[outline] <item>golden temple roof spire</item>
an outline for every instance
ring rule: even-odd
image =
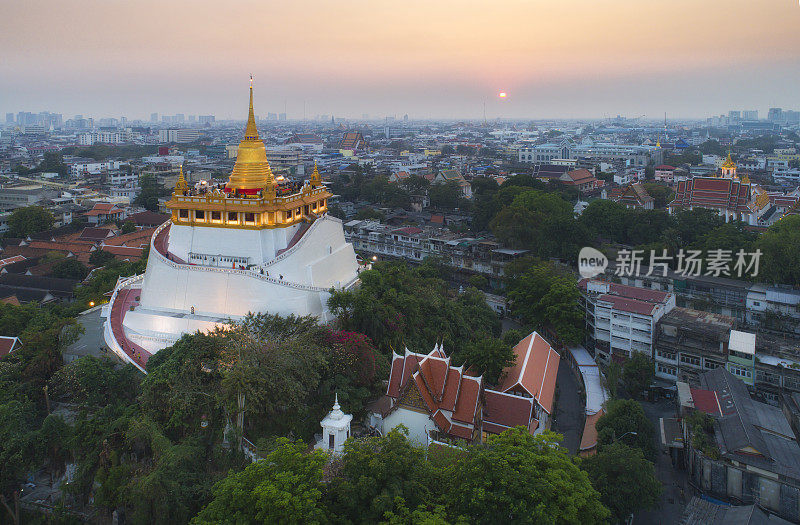
[[[255,121],[253,103],[253,76],[251,73],[250,78],[249,111],[248,118],[245,131],[245,140],[258,140],[259,136]]]
[[[175,192],[182,192],[184,191],[189,187],[184,177],[183,168],[182,163],[180,167],[179,176],[175,188]]]
[[[256,195],[261,189],[267,189],[267,194],[275,185],[275,179],[267,160],[265,146],[259,136],[254,117],[252,75],[251,76],[250,94],[248,118],[243,139],[240,143],[237,154],[237,159],[225,190],[248,195]]]
[[[723,163],[722,168],[736,168],[736,164],[732,161],[731,154],[729,153],[725,162]]]
[[[318,169],[316,159],[314,162],[314,169],[312,174],[310,178],[310,183],[313,187],[317,187],[321,185],[321,177],[319,172]]]

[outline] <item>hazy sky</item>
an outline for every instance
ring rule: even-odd
[[[149,117],[150,113],[216,114],[218,118],[245,119],[248,73],[255,74],[256,114],[287,110],[290,118],[302,117],[304,100],[307,115],[326,114],[355,117],[409,114],[411,118],[482,116],[485,100],[488,117],[599,117],[618,114],[653,118],[706,116],[734,109],[759,109],[763,117],[769,106],[800,109],[800,7],[797,0],[391,0],[259,0],[0,0],[0,112],[49,110],[71,115]],[[496,96],[501,90],[510,94],[505,101]]]

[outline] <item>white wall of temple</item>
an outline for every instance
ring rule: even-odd
[[[218,318],[225,318],[245,315],[249,312],[266,312],[283,315],[312,315],[323,317],[328,293],[301,289],[262,281],[244,271],[237,271],[207,267],[169,264],[151,252],[141,295],[140,309],[190,314],[194,307],[194,314]]]
[[[398,407],[385,418],[383,424],[384,432],[388,432],[401,424],[408,428],[408,440],[419,445],[427,446],[428,442],[428,436],[427,431],[432,430],[436,428],[435,424],[427,414],[419,412],[402,407]]]
[[[288,227],[257,230],[225,228],[219,228],[208,226],[190,226],[173,224],[170,228],[169,235],[169,251],[185,261],[189,261],[189,253],[238,257],[245,257],[250,259],[249,264],[260,264],[274,258],[278,250],[285,248],[301,225],[297,224]]]
[[[327,216],[316,221],[303,237],[289,256],[267,268],[271,277],[283,276],[285,280],[325,288],[343,286],[350,282],[357,274],[357,263],[352,245],[346,242],[340,220]]]
[[[140,304],[132,311],[126,312],[123,323],[126,336],[149,351],[154,352],[170,344],[166,340],[176,340],[181,334],[214,329],[218,321],[240,318],[250,312],[261,312],[283,315],[313,315],[326,322],[330,318],[327,308],[328,288],[348,285],[358,276],[354,248],[345,241],[340,219],[325,216],[317,220],[285,257],[265,268],[264,275],[258,270],[236,270],[223,266],[214,267],[180,264],[166,260],[155,249],[151,249],[140,295]],[[253,244],[267,240],[275,251],[285,248],[297,228],[289,228],[279,235],[272,233],[281,229],[257,231],[178,226],[172,225],[170,230],[169,251],[186,260],[189,251],[200,252],[199,246],[227,246]],[[214,253],[238,257],[247,256],[245,247],[234,253],[218,250]],[[275,259],[273,252],[266,260]]]

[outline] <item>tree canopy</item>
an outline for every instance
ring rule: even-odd
[[[460,361],[459,350],[469,343],[488,337],[497,337],[500,332],[500,321],[488,305],[483,294],[474,288],[469,288],[460,294],[450,290],[442,276],[442,269],[432,260],[417,267],[410,267],[404,263],[378,262],[372,270],[360,272],[361,286],[351,291],[333,291],[328,303],[342,329],[366,334],[382,351],[394,349],[400,353],[405,346],[415,351],[428,353],[439,342],[443,341],[447,352],[453,352],[453,358]]]
[[[248,466],[243,471],[226,476],[213,487],[213,500],[190,522],[194,525],[238,524],[249,523],[315,524],[327,522],[324,508],[320,503],[323,490],[322,480],[323,466],[328,457],[321,451],[306,453],[307,446],[300,441],[293,442],[281,437],[274,448],[263,459]]]
[[[535,327],[544,332],[552,329],[564,343],[573,344],[580,342],[583,338],[584,328],[584,319],[578,303],[580,294],[575,280],[569,272],[549,263],[530,258],[522,258],[506,266],[507,296],[513,311],[526,323]]]
[[[662,491],[661,484],[656,477],[653,463],[647,460],[640,449],[627,446],[621,443],[615,443],[605,447],[602,451],[582,461],[581,468],[587,472],[594,488],[600,493],[602,502],[612,513],[613,522],[624,523],[628,516],[638,510],[651,509],[657,505]]]
[[[12,212],[8,220],[9,230],[12,236],[24,238],[29,235],[50,229],[53,226],[54,218],[51,212],[39,206],[29,206],[27,207],[18,208]]]
[[[447,502],[453,514],[466,516],[475,523],[530,523],[579,524],[604,523],[610,514],[600,501],[600,495],[592,486],[586,473],[578,468],[563,448],[558,445],[559,436],[551,433],[533,436],[523,427],[506,431],[502,435],[490,437],[486,445],[472,447],[455,464],[450,482],[452,486]]]

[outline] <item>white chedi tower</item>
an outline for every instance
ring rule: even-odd
[[[315,448],[335,453],[341,453],[345,442],[350,436],[350,427],[353,416],[342,411],[338,401],[338,394],[337,394],[332,409],[321,422],[322,430],[323,428],[322,437],[315,446]]]
[[[345,239],[341,220],[328,215],[328,200],[334,195],[325,187],[317,167],[306,182],[275,179],[255,123],[252,85],[248,119],[232,172],[226,184],[201,182],[191,187],[184,177],[182,169],[171,198],[166,204],[171,214],[170,219],[156,229],[152,238],[145,274],[119,281],[109,302],[103,309],[105,342],[112,351],[144,372],[150,356],[176,342],[183,334],[207,331],[241,319],[250,312],[300,316],[311,315],[326,323],[331,317],[327,304],[331,289],[348,289],[358,285],[358,265],[353,247]]]

